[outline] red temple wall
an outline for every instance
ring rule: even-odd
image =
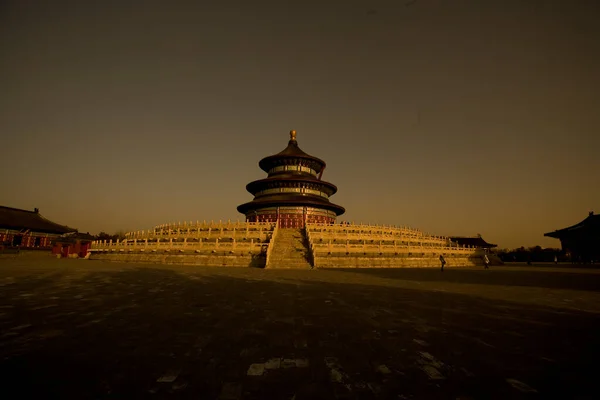
[[[336,219],[336,218],[330,215],[333,214],[325,210],[313,209],[304,210],[301,206],[294,212],[283,212],[277,213],[277,208],[269,209],[257,210],[256,214],[247,215],[246,222],[275,222],[279,220],[279,226],[282,228],[300,228],[304,227],[305,220],[308,223],[315,223],[334,224]],[[289,210],[292,208],[284,208],[283,209]]]
[[[53,245],[52,250],[52,254],[61,254],[62,257],[68,257],[69,254],[78,254],[79,257],[85,257],[90,246],[90,243],[83,244],[78,241],[74,243],[62,243],[58,242]]]
[[[44,234],[37,234],[28,234],[22,237],[20,247],[33,248],[47,248],[51,247],[51,243],[52,237],[48,237]],[[3,232],[0,235],[0,244],[4,242],[13,243],[15,237],[20,235],[16,234]],[[36,246],[36,239],[39,238],[39,242]]]

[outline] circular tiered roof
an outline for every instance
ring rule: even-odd
[[[282,152],[263,158],[259,163],[260,168],[269,174],[266,178],[250,182],[245,189],[256,197],[250,202],[238,206],[237,210],[241,213],[246,214],[254,210],[270,207],[289,206],[299,207],[306,206],[330,211],[339,216],[345,212],[344,208],[329,201],[329,197],[337,192],[337,188],[334,184],[321,180],[321,175],[326,165],[325,161],[304,152],[298,146],[295,131],[291,131],[288,145]]]
[[[284,165],[296,164],[297,160],[301,160],[301,162],[318,173],[321,172],[326,165],[325,161],[306,153],[298,147],[298,143],[296,139],[296,131],[290,131],[290,139],[286,148],[279,153],[263,158],[259,163],[259,167],[264,171],[268,173],[273,168],[277,166]]]

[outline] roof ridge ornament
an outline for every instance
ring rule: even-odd
[[[291,130],[290,133],[290,140],[292,141],[296,141],[296,132],[295,130]]]

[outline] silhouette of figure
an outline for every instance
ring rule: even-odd
[[[557,264],[558,260],[556,254],[554,258],[554,263]]]
[[[446,263],[445,259],[444,259],[443,255],[440,255],[439,259],[441,263],[441,269],[442,273],[444,271],[444,267]]]
[[[487,255],[488,254],[484,254],[483,258],[485,269],[489,269],[490,260],[489,259]]]

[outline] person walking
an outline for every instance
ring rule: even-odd
[[[554,260],[555,266],[558,262],[558,260],[557,255],[555,255]]]
[[[483,260],[484,262],[485,269],[489,269],[490,260],[489,259],[487,255],[488,254],[484,254]]]
[[[446,263],[445,259],[442,254],[441,256],[440,254],[439,259],[441,263],[441,269],[442,273],[444,271],[444,267]]]

